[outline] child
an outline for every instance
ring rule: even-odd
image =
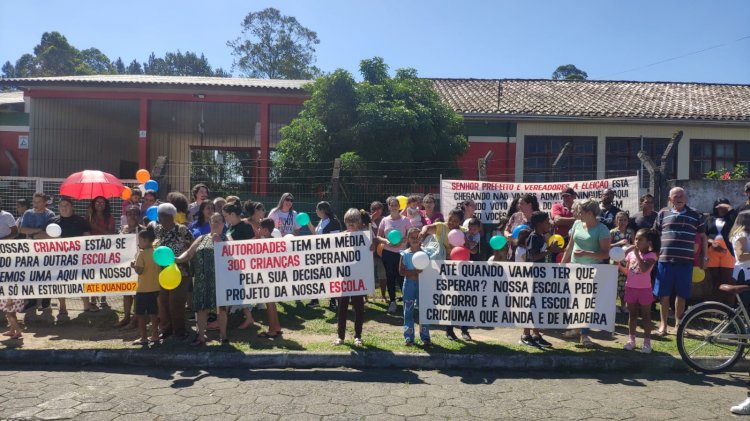
[[[268,323],[268,331],[258,334],[259,338],[273,339],[283,334],[280,323],[277,308],[275,303],[266,303],[266,308]],[[260,229],[259,229],[261,238],[265,239],[272,238],[272,233],[276,226],[276,222],[270,218],[264,218],[259,223]]]
[[[160,292],[159,276],[160,268],[153,259],[153,249],[152,245],[155,239],[154,231],[147,229],[139,232],[137,236],[139,249],[136,259],[131,265],[138,275],[138,282],[135,298],[135,314],[138,322],[138,326],[140,333],[140,338],[133,341],[133,345],[146,346],[150,343],[155,343],[159,340],[157,315],[158,317],[158,296]],[[146,315],[150,317],[150,322],[152,327],[151,338],[147,340],[146,325]]]
[[[635,237],[635,246],[631,247],[625,258],[627,264],[626,268],[620,267],[620,271],[627,273],[624,296],[629,312],[629,339],[623,347],[627,350],[633,350],[636,346],[636,331],[638,314],[640,309],[644,334],[643,345],[641,349],[641,353],[650,353],[652,349],[650,341],[651,323],[651,305],[653,301],[650,273],[655,265],[660,247],[660,238],[658,233],[652,229],[644,228],[638,231]]]
[[[547,246],[547,240],[550,235],[551,226],[547,212],[536,211],[531,214],[529,222],[532,229],[527,241],[526,261],[534,263],[544,263],[549,261],[552,256],[561,251],[557,243],[553,243]],[[545,340],[542,336],[539,329],[534,328],[532,334],[532,329],[524,327],[522,336],[519,343],[525,345],[540,348],[547,348],[553,345]]]
[[[410,195],[407,200],[407,205],[404,211],[404,216],[411,222],[411,226],[417,228],[421,228],[424,224],[423,212],[420,208],[421,198],[419,195]]]
[[[364,318],[364,307],[365,295],[360,295],[356,296],[345,296],[339,298],[339,305],[337,310],[338,324],[337,338],[334,342],[334,346],[343,344],[345,336],[347,317],[349,302],[351,301],[355,316],[354,322],[355,332],[354,344],[359,347],[363,345],[361,337]],[[357,232],[367,228],[370,224],[370,219],[368,213],[352,208],[345,213],[344,220],[347,232]]]
[[[610,231],[611,247],[626,247],[633,244],[634,230],[628,227],[629,223],[629,215],[625,212],[618,212],[615,217],[615,222],[616,226]],[[627,276],[622,271],[618,275],[618,287],[617,285],[618,296],[621,306],[619,310],[622,313],[626,312],[627,308],[624,299],[624,290]]]
[[[528,238],[532,232],[528,229],[523,229],[519,231],[518,236],[515,240],[515,246],[514,262],[525,262],[526,258]]]
[[[414,329],[414,314],[415,306],[419,293],[419,275],[422,271],[415,268],[412,262],[412,258],[415,253],[421,251],[421,243],[419,238],[420,230],[416,228],[410,228],[407,232],[406,239],[407,237],[408,248],[402,251],[399,266],[399,274],[404,277],[402,292],[403,290],[404,316],[404,337],[406,346],[413,346],[415,338]],[[428,327],[420,322],[420,338],[424,347],[428,347],[432,344]]]
[[[480,241],[481,237],[480,233],[481,227],[481,223],[477,217],[473,217],[469,219],[468,226],[468,230],[465,234],[467,248],[470,250],[470,261],[480,261]]]

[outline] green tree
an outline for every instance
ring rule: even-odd
[[[138,61],[134,59],[127,67],[125,73],[128,74],[144,74],[142,66]]]
[[[554,80],[587,80],[588,76],[586,72],[578,68],[572,64],[558,66],[557,68],[553,73],[551,77]]]
[[[294,17],[281,15],[280,11],[274,8],[268,8],[259,12],[251,12],[243,19],[241,36],[227,42],[235,58],[234,67],[240,70],[244,74],[251,77],[282,79],[309,79],[321,73],[313,64],[315,60],[315,45],[319,44],[319,40],[315,32],[301,25]]]
[[[428,80],[419,79],[414,69],[399,69],[394,77],[388,76],[388,67],[380,57],[361,61],[360,68],[364,81],[357,83],[349,72],[340,69],[317,79],[309,86],[310,96],[299,116],[281,131],[282,139],[273,158],[273,175],[277,181],[304,181],[326,176],[330,177],[330,167],[321,170],[321,163],[329,163],[339,157],[342,161],[342,178],[349,182],[381,182],[386,175],[389,183],[432,183],[437,181],[441,173],[445,176],[458,175],[455,159],[467,150],[469,144],[463,134],[463,118],[442,102]],[[435,169],[438,160],[440,169]]]
[[[120,57],[118,57],[112,64],[117,74],[124,74],[126,73],[126,69],[124,63]]]
[[[36,76],[53,76],[76,75],[76,67],[81,63],[80,51],[71,45],[63,35],[55,31],[53,32],[45,32],[42,36],[40,43],[34,49],[34,54],[39,67],[39,72]]]
[[[116,72],[115,68],[107,56],[97,48],[91,48],[80,51],[80,61],[76,67],[75,74],[111,74]]]
[[[143,73],[153,75],[178,76],[213,76],[228,77],[229,75],[221,69],[213,70],[208,61],[202,53],[199,57],[196,53],[188,51],[183,54],[179,50],[176,52],[167,52],[163,58],[157,56],[152,52],[147,60],[143,65]]]

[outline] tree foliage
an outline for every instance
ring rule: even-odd
[[[319,40],[315,32],[301,25],[294,17],[282,15],[278,9],[268,8],[259,12],[251,12],[243,19],[241,36],[226,43],[232,50],[232,54],[235,58],[234,66],[247,76],[253,77],[279,79],[310,79],[320,74],[319,70],[313,65],[315,61],[315,45],[319,44]]]
[[[578,68],[572,64],[558,66],[557,68],[553,73],[551,77],[554,80],[587,80],[588,76],[586,72]]]
[[[232,76],[221,68],[213,69],[203,54],[198,55],[189,51],[182,54],[179,50],[175,53],[169,52],[162,58],[156,57],[153,52],[147,61],[143,65],[135,59],[126,67],[120,57],[112,61],[98,48],[91,48],[80,50],[68,42],[67,38],[58,32],[45,32],[42,36],[39,44],[34,47],[33,54],[24,54],[13,63],[6,61],[2,67],[2,77],[32,77],[107,74],[139,74],[209,76],[227,77]]]
[[[428,80],[419,79],[414,69],[399,69],[394,77],[389,76],[388,67],[380,57],[360,62],[360,71],[365,80],[357,83],[349,72],[340,69],[319,78],[309,86],[310,96],[299,116],[281,131],[282,139],[273,158],[273,175],[279,180],[286,179],[309,180],[318,177],[330,176],[330,169],[320,170],[320,163],[329,163],[340,157],[342,164],[342,178],[350,182],[382,182],[385,177],[389,183],[431,183],[437,180],[441,173],[445,176],[457,175],[456,158],[467,150],[469,144],[463,134],[463,118],[442,102]]]

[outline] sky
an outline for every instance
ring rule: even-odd
[[[0,63],[13,62],[25,53],[31,53],[45,31],[60,31],[76,49],[99,48],[112,60],[120,56],[127,65],[134,58],[143,63],[152,51],[158,56],[177,50],[203,53],[213,67],[232,68],[233,57],[226,42],[239,36],[244,15],[272,6],[319,34],[316,66],[327,72],[342,67],[357,76],[360,59],[382,56],[391,69],[414,67],[420,76],[438,78],[549,78],[558,65],[573,64],[587,72],[590,79],[607,80],[663,81],[750,84],[750,0],[675,1],[631,0],[520,1],[457,1],[437,0],[327,1],[184,0],[72,1],[42,0],[0,2]]]

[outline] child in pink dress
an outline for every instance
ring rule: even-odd
[[[660,239],[658,233],[652,229],[642,228],[635,235],[635,245],[630,247],[625,257],[626,267],[620,266],[620,271],[627,275],[625,286],[624,299],[629,311],[629,339],[623,347],[627,350],[632,350],[636,348],[636,332],[638,316],[640,312],[644,334],[643,345],[641,349],[641,353],[651,353],[650,333],[652,328],[651,323],[651,305],[654,299],[651,287],[651,279],[650,274],[656,262],[660,246]]]

